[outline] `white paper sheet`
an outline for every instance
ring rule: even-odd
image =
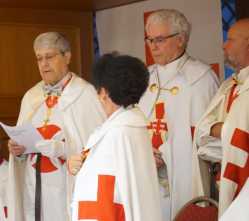
[[[0,123],[0,124],[9,137],[20,145],[24,146],[26,149],[24,153],[24,154],[33,153],[41,152],[35,148],[35,144],[39,141],[44,139],[43,138],[42,136],[33,125],[29,123],[18,126],[10,126],[6,125],[1,122]]]

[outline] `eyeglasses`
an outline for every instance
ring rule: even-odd
[[[180,34],[181,33],[176,33],[166,36],[159,36],[154,38],[146,37],[145,38],[145,42],[146,40],[147,44],[152,44],[152,43],[156,44],[160,44],[164,43],[167,39],[171,38]]]
[[[37,62],[40,63],[44,60],[44,61],[49,62],[50,62],[58,55],[64,55],[61,53],[55,53],[51,54],[47,54],[44,56],[38,56],[37,58]]]

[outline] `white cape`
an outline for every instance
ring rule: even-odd
[[[249,174],[248,164],[249,148],[248,142],[249,132],[249,67],[242,69],[238,75],[239,81],[244,82],[238,85],[237,97],[233,102],[231,107],[229,113],[226,113],[226,101],[234,81],[230,78],[223,83],[204,115],[198,124],[194,146],[194,154],[197,155],[197,149],[202,150],[199,154],[203,157],[211,156],[210,159],[218,160],[222,157],[222,163],[220,184],[219,205],[219,215],[222,215],[232,202],[244,184]],[[194,177],[195,190],[198,190],[197,195],[209,194],[208,181],[209,175],[206,161],[200,158],[194,162],[195,166]],[[214,138],[209,136],[211,126],[216,122],[224,122],[221,135],[220,143]],[[221,153],[217,158],[214,153],[219,149]]]
[[[87,144],[87,148],[90,148],[90,152],[79,173],[77,174],[74,195],[72,204],[73,214],[73,221],[84,220],[101,220],[134,221],[161,221],[159,193],[157,175],[148,133],[146,129],[146,121],[142,112],[137,108],[127,109],[121,108],[112,114],[104,124],[91,135]],[[108,191],[112,195],[108,199]],[[106,180],[103,185],[102,179]]]
[[[80,153],[85,146],[87,140],[90,134],[98,126],[104,121],[105,115],[98,100],[95,89],[87,82],[73,74],[73,76],[61,95],[58,103],[58,107],[61,112],[63,121],[62,123],[63,127],[62,129],[65,135],[66,144],[66,156],[69,157],[70,155]],[[9,169],[8,200],[9,216],[9,220],[14,221],[25,221],[23,217],[23,202],[22,193],[24,181],[24,176],[25,160],[18,160],[11,155],[10,154]],[[22,102],[19,116],[17,124],[22,124],[26,122],[30,122],[36,112],[44,101],[44,96],[42,88],[44,82],[42,81],[29,90],[24,96]],[[71,213],[70,206],[74,181],[74,177],[68,173],[66,182],[67,182],[67,212],[68,216],[66,220],[70,220]],[[51,140],[51,147],[53,144],[53,140]]]

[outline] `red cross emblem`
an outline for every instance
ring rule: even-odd
[[[51,139],[59,130],[60,132],[60,128],[55,125],[47,125],[36,129],[40,132],[44,139]],[[41,166],[40,164],[41,173],[47,173],[52,172],[56,170],[58,170],[57,169],[48,157],[42,155],[41,158]],[[65,162],[65,160],[59,158],[59,159],[63,165]],[[31,159],[32,161],[33,157],[37,154],[33,153],[35,154],[31,154]],[[36,168],[36,163],[32,164],[33,168]]]
[[[98,178],[98,184],[97,201],[81,201],[79,202],[78,213],[78,218],[79,220],[84,219],[95,219],[99,221],[125,221],[125,217],[123,205],[116,203],[113,202],[114,198],[114,193],[115,177],[110,175],[99,175]]]
[[[46,104],[48,108],[51,108],[55,106],[58,102],[59,97],[57,96],[48,96],[46,100],[45,101]]]
[[[156,120],[150,123],[146,128],[153,131],[152,138],[152,146],[157,149],[163,144],[163,141],[161,132],[163,131],[167,131],[167,125],[164,121],[165,112],[164,103],[157,103],[155,106],[155,110]]]
[[[247,179],[249,176],[249,156],[247,156],[247,159],[245,163],[244,167],[241,167],[228,162],[225,169],[224,173],[224,177],[236,183],[237,183],[237,188],[234,197],[236,197],[245,183]],[[248,154],[249,154],[249,133],[240,129],[236,128],[234,132],[231,140],[232,148],[238,148],[244,151]]]

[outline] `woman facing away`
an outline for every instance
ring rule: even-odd
[[[108,117],[101,127],[97,128],[90,137],[81,155],[76,156],[72,156],[68,162],[69,171],[76,176],[76,180],[72,203],[72,220],[127,221],[161,221],[161,210],[159,201],[159,193],[155,162],[153,157],[151,144],[146,127],[147,123],[145,117],[140,109],[136,105],[148,86],[149,74],[145,65],[137,58],[125,55],[106,54],[99,59],[95,64],[93,70],[93,83],[98,93],[99,99]]]

